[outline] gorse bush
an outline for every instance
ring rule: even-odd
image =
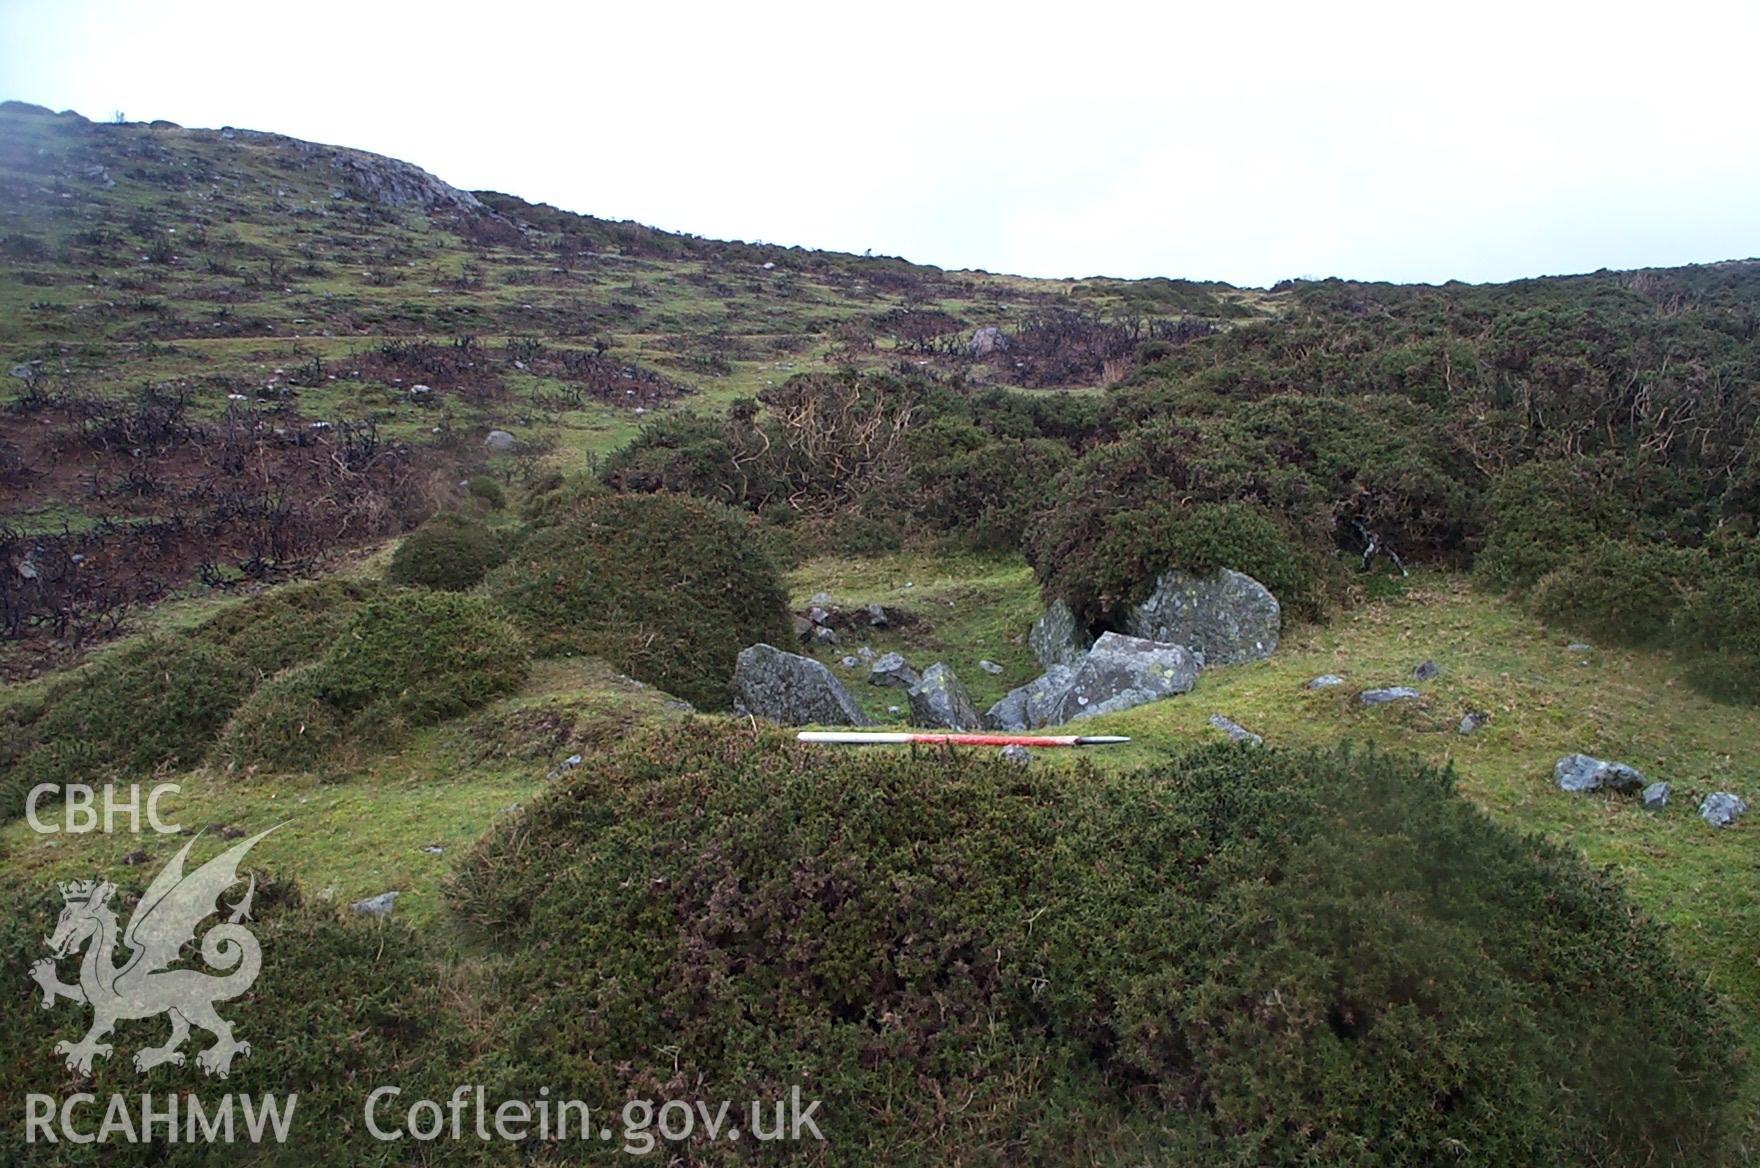
[[[387,578],[397,584],[458,591],[474,587],[493,568],[503,562],[505,554],[498,536],[479,521],[448,512],[441,512],[429,519],[400,543],[387,570]]]
[[[467,481],[467,491],[491,510],[502,510],[507,502],[505,490],[500,483],[488,476],[479,474],[470,477]]]
[[[451,718],[518,688],[529,670],[527,641],[493,602],[481,597],[423,590],[392,594],[363,606],[321,659],[284,672],[264,683],[238,711],[221,741],[220,754],[235,765],[302,769],[317,766],[340,745],[383,745],[395,740],[402,730]]]
[[[621,671],[704,707],[725,708],[731,700],[730,684],[737,652],[757,642],[783,643],[788,634],[785,594],[775,564],[765,555],[751,520],[723,506],[672,495],[615,495],[583,502],[558,523],[531,533],[508,562],[490,576],[489,587],[542,654],[578,653],[602,658]]]
[[[325,652],[356,611],[368,601],[386,595],[387,589],[377,581],[335,578],[280,587],[260,594],[207,620],[195,630],[195,636],[236,653],[264,675],[271,675],[291,666],[316,659]]]
[[[507,1003],[485,1048],[523,1053],[492,1068],[506,1092],[562,1081],[613,1098],[682,1091],[720,1099],[773,1095],[800,1081],[823,1101],[821,1163],[1055,1162],[1080,1147],[1117,1162],[1307,1164],[1716,1163],[1732,1089],[1732,1023],[1615,884],[1564,850],[1507,833],[1457,797],[1447,774],[1386,756],[1207,749],[1132,775],[1024,771],[985,757],[830,753],[743,729],[697,725],[594,757],[484,839],[459,870],[449,893],[458,910],[507,955]]]
[[[1614,642],[1638,646],[1656,644],[1669,639],[1682,612],[1707,575],[1708,564],[1704,551],[1659,544],[1602,541],[1575,555],[1540,579],[1531,594],[1530,605],[1539,617],[1577,632]]]
[[[225,649],[199,640],[147,637],[105,655],[46,691],[41,712],[28,723],[29,746],[11,775],[3,814],[9,817],[23,813],[23,795],[39,783],[100,782],[110,777],[147,774],[159,767],[188,767],[203,759],[228,717],[253,688],[257,674],[245,660]]]
[[[1592,467],[1580,459],[1529,463],[1502,474],[1493,484],[1488,504],[1489,518],[1484,544],[1474,563],[1475,574],[1487,585],[1500,590],[1526,588],[1602,539],[1623,534],[1618,505],[1609,498]]]

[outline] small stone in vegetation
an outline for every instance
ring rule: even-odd
[[[1031,752],[1025,747],[1018,744],[1011,744],[1002,748],[1000,752],[1002,759],[1024,766],[1031,762]]]
[[[489,432],[484,440],[484,446],[492,450],[501,451],[512,449],[516,444],[516,439],[512,434],[506,431],[497,429]]]
[[[1225,733],[1232,741],[1257,746],[1263,745],[1263,737],[1248,730],[1232,720],[1220,714],[1213,714],[1208,718],[1209,724]]]
[[[352,907],[355,912],[365,915],[387,916],[392,912],[396,899],[401,895],[399,891],[389,891],[354,902]]]
[[[1715,827],[1725,827],[1732,823],[1748,809],[1746,802],[1738,796],[1729,792],[1712,792],[1704,797],[1699,808],[1699,814],[1707,823]]]
[[[824,665],[812,659],[783,651],[767,644],[757,644],[738,653],[733,685],[739,702],[749,713],[784,724],[869,725],[869,721],[850,695]]]
[[[1490,714],[1475,710],[1469,710],[1462,717],[1457,728],[1457,732],[1462,735],[1471,734],[1486,724],[1490,719]]]
[[[1562,757],[1555,763],[1554,774],[1555,780],[1561,789],[1573,792],[1602,790],[1632,791],[1644,786],[1644,776],[1636,769],[1626,764],[1598,759],[1581,753],[1574,753]]]
[[[979,668],[985,672],[992,675],[999,675],[1005,671],[1002,666],[987,659],[981,659],[978,663]]]
[[[1413,678],[1420,682],[1432,680],[1441,675],[1442,667],[1433,660],[1426,660],[1415,667],[1413,671]]]
[[[961,730],[982,729],[983,723],[965,687],[950,668],[938,662],[929,667],[908,693],[913,724],[928,727],[942,727]]]
[[[871,684],[909,689],[918,683],[920,676],[905,660],[898,652],[889,652],[878,659],[870,669],[868,680]]]
[[[1322,674],[1311,679],[1305,683],[1304,688],[1313,690],[1333,687],[1345,684],[1345,679],[1341,676],[1333,674]]]
[[[1418,690],[1405,686],[1394,686],[1366,690],[1359,694],[1358,700],[1364,705],[1375,706],[1406,700],[1418,699],[1422,696]]]
[[[1667,782],[1659,781],[1646,786],[1643,790],[1641,796],[1644,808],[1652,810],[1658,810],[1666,806],[1669,800],[1670,792],[1670,786]]]

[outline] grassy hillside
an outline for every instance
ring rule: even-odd
[[[571,1084],[683,1097],[820,1075],[854,1140],[821,1162],[1192,1162],[1747,1163],[1760,1154],[1760,921],[1754,815],[1718,831],[1694,812],[1709,790],[1760,798],[1760,262],[1438,289],[1320,282],[1257,290],[1186,281],[1038,280],[671,234],[450,186],[402,162],[252,131],[101,123],[8,102],[0,110],[0,506],[0,875],[0,955],[28,966],[53,918],[50,881],[104,875],[131,897],[180,844],[176,837],[37,835],[16,815],[35,780],[177,781],[165,817],[228,839],[284,824],[256,849],[275,984],[238,1003],[258,1035],[293,1016],[345,1056],[345,1071],[271,1040],[243,1084],[304,1084],[335,1161],[407,1163],[354,1128],[350,1082]],[[810,648],[879,724],[903,724],[904,692],[866,684],[867,651],[951,665],[981,708],[1040,673],[1025,634],[1051,599],[1108,628],[1164,568],[1221,565],[1276,584],[1287,619],[1270,661],[1202,671],[1192,692],[1080,724],[1133,742],[1082,757],[1039,751],[1026,776],[933,751],[801,752],[733,713],[721,673],[750,630],[787,640],[784,611],[883,605],[892,621]],[[1674,786],[1667,809],[1556,788],[1551,763],[1572,750],[1625,761]],[[33,1002],[18,1002],[0,1072],[6,1090],[72,1090]],[[1442,667],[1416,701],[1365,710],[1360,689],[1408,682],[1420,661]],[[1265,752],[1218,750],[1217,713],[1265,737]],[[396,890],[388,922],[347,906]],[[1095,915],[1060,917],[1035,880]]]

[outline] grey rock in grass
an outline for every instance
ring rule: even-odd
[[[1490,719],[1490,715],[1485,712],[1474,710],[1469,710],[1462,717],[1457,727],[1457,732],[1462,735],[1468,735],[1483,727]]]
[[[829,607],[832,603],[833,598],[828,592],[820,591],[812,595],[809,599],[809,605],[819,607]]]
[[[1278,646],[1281,624],[1281,604],[1262,583],[1243,573],[1224,569],[1204,576],[1173,570],[1159,576],[1149,596],[1126,614],[1124,631],[1140,639],[1180,645],[1197,656],[1200,664],[1210,667],[1266,659]]]
[[[1441,666],[1433,660],[1426,660],[1415,667],[1413,671],[1413,678],[1420,682],[1432,680],[1440,676],[1443,671]]]
[[[787,725],[817,724],[865,726],[871,722],[828,668],[811,658],[789,653],[766,644],[757,644],[738,653],[733,685],[739,702],[748,713]]]
[[[983,721],[963,684],[945,663],[937,662],[925,670],[918,682],[908,692],[912,724],[921,727],[941,727],[959,730],[977,730],[983,728]]]
[[[870,626],[877,628],[886,628],[890,622],[890,618],[883,606],[878,603],[871,603],[866,606],[866,611]]]
[[[1004,672],[1004,667],[987,659],[981,659],[978,663],[978,667],[985,672],[992,675],[999,675]]]
[[[792,628],[797,639],[803,643],[811,641],[815,627],[812,621],[802,616],[794,615],[791,619]]]
[[[1313,690],[1333,687],[1345,684],[1345,677],[1333,674],[1322,674],[1311,679],[1303,685],[1305,689]]]
[[[991,356],[997,349],[1006,347],[1006,339],[1000,328],[993,326],[984,326],[975,330],[967,346],[971,356],[981,358]]]
[[[1593,646],[1585,642],[1572,642],[1567,645],[1567,650],[1574,652],[1587,652],[1592,651]]]
[[[354,902],[351,907],[356,912],[364,915],[387,916],[392,912],[396,900],[402,894],[398,891],[389,891]]]
[[[920,676],[898,652],[889,652],[875,661],[869,672],[868,680],[871,684],[909,689],[918,683]]]
[[[1011,691],[990,707],[986,714],[986,723],[996,730],[1015,731],[1037,728],[1046,725],[1056,703],[1074,678],[1075,669],[1064,665],[1053,665],[1044,674],[1030,682]]]
[[[1361,692],[1358,696],[1359,703],[1369,706],[1378,706],[1400,701],[1419,699],[1423,695],[1417,690],[1407,686],[1394,686],[1369,689]]]
[[[516,438],[509,432],[497,429],[489,432],[484,440],[484,446],[491,450],[502,451],[513,449],[517,442]]]
[[[1072,666],[1078,665],[1091,646],[1092,640],[1078,624],[1072,610],[1060,599],[1054,601],[1033,625],[1028,636],[1029,645],[1041,665],[1047,669],[1057,665]]]
[[[1607,761],[1580,753],[1572,753],[1557,760],[1554,769],[1555,782],[1563,790],[1573,792],[1601,790],[1633,791],[1645,786],[1644,776],[1635,768],[1623,763]]]
[[[1208,718],[1209,724],[1225,733],[1232,741],[1257,746],[1263,745],[1263,737],[1248,730],[1232,720],[1220,714],[1213,714]]]
[[[1047,724],[1058,724],[1123,710],[1191,690],[1201,666],[1195,654],[1182,645],[1153,641],[1110,632],[1103,634],[1076,669],[1067,686],[1048,702]]]
[[[858,668],[861,664],[861,659],[853,655],[846,655],[840,659],[839,663],[843,668],[852,670]]]
[[[836,646],[840,644],[840,638],[834,629],[820,625],[815,625],[812,630],[811,635],[812,640],[816,643],[825,645]]]
[[[1667,806],[1671,791],[1670,784],[1664,781],[1658,781],[1645,787],[1641,794],[1642,804],[1644,808],[1652,810],[1659,810]]]
[[[1031,753],[1027,748],[1018,744],[1012,744],[1002,748],[1000,752],[1001,758],[1021,766],[1026,766],[1031,760]]]
[[[1710,825],[1716,827],[1726,827],[1748,810],[1748,806],[1744,800],[1732,792],[1711,792],[1703,798],[1699,807],[1699,814]]]

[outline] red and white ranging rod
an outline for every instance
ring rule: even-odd
[[[968,733],[880,732],[809,731],[797,733],[800,742],[834,744],[939,744],[981,746],[1066,747],[1128,743],[1129,737],[1100,735],[1024,735]]]

